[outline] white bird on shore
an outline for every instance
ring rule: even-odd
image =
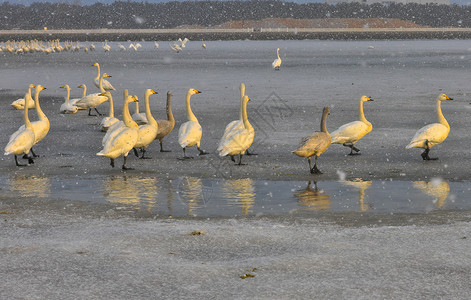
[[[348,147],[352,150],[348,155],[354,155],[353,151],[356,151],[356,155],[360,151],[358,148],[354,147],[355,143],[372,131],[373,126],[370,122],[366,120],[364,113],[363,107],[363,103],[369,101],[375,101],[367,96],[362,96],[360,100],[358,109],[359,113],[359,121],[356,121],[345,124],[340,127],[331,134],[332,140],[332,144],[343,144],[343,146]]]
[[[21,98],[12,102],[11,105],[14,108],[18,110],[23,110],[25,107],[25,98]],[[28,90],[27,95],[28,93],[31,97],[31,89],[35,87],[35,85],[34,84],[30,84],[28,88]],[[27,108],[31,109],[35,107],[35,103],[33,101],[29,101],[28,103],[29,107]]]
[[[196,145],[201,155],[209,154],[204,151],[200,149],[200,144],[202,136],[202,128],[198,121],[196,117],[191,110],[190,101],[191,96],[202,92],[194,89],[189,89],[187,93],[186,100],[186,105],[187,115],[188,121],[182,124],[179,129],[179,134],[178,139],[179,143],[183,150],[183,159],[193,158],[186,156],[186,148]]]
[[[222,144],[226,141],[227,137],[233,133],[234,132],[245,129],[245,125],[243,117],[245,89],[245,84],[241,82],[240,87],[240,109],[239,120],[235,120],[229,123],[226,127],[223,135],[219,143],[218,148],[222,146]],[[249,140],[251,140],[250,144],[253,144],[252,143],[254,139],[254,129],[248,120],[247,119],[247,123],[248,129],[251,133]],[[254,155],[250,153],[249,153],[247,148],[247,152],[246,150],[247,155]],[[231,156],[231,160],[235,161],[233,156]]]
[[[231,131],[229,135],[225,139],[221,139],[219,146],[217,150],[219,152],[219,156],[224,156],[228,155],[232,157],[239,154],[239,166],[241,163],[242,156],[248,148],[249,148],[253,141],[253,136],[250,130],[250,124],[247,117],[247,102],[250,100],[248,96],[243,96],[242,109],[242,117],[244,128],[240,128],[236,130]]]
[[[406,149],[415,148],[421,148],[425,149],[421,155],[424,160],[435,160],[439,158],[430,158],[429,155],[430,148],[443,142],[447,137],[450,131],[450,127],[447,121],[444,117],[442,113],[441,106],[441,101],[454,100],[443,93],[438,96],[436,104],[437,115],[439,123],[435,123],[425,126],[418,130],[412,139],[410,143],[406,147]]]
[[[111,51],[111,45],[110,47],[107,43],[107,41],[105,41],[102,47],[103,48],[105,52]]]
[[[23,164],[19,164],[17,156],[23,154],[27,156],[29,164],[34,163],[33,159],[28,155],[34,143],[35,139],[33,128],[28,116],[29,102],[32,102],[31,95],[27,93],[25,96],[24,122],[24,125],[19,128],[16,132],[11,135],[8,143],[4,151],[4,155],[14,154],[16,166],[27,166]]]
[[[101,122],[100,125],[102,127],[102,131],[106,132],[112,125],[119,121],[118,119],[114,117],[114,108],[113,99],[110,92],[108,91],[105,93],[99,94],[102,96],[106,96],[109,100],[109,113],[108,117],[104,117]]]
[[[144,96],[145,102],[145,109],[146,119],[148,120],[148,124],[143,125],[139,126],[139,138],[137,142],[134,147],[135,155],[138,156],[137,152],[135,149],[138,148],[142,151],[141,159],[150,158],[145,156],[146,150],[149,145],[156,139],[158,131],[158,125],[157,121],[153,117],[150,108],[149,99],[150,95],[158,93],[151,89],[147,89]]]
[[[100,89],[101,92],[105,92],[101,90],[100,84],[101,76],[100,66],[98,62],[97,62],[92,65],[97,67],[97,75],[94,79],[94,83],[96,87]],[[109,81],[105,79],[103,79],[102,86],[105,91],[115,90],[115,89]]]
[[[179,53],[181,50],[182,52],[182,50],[181,46],[177,44],[174,41],[173,43],[173,47],[172,44],[169,43],[171,49],[176,52]]]
[[[297,150],[291,152],[299,156],[308,158],[309,168],[311,174],[323,174],[317,167],[317,161],[318,157],[328,149],[331,143],[331,137],[328,131],[327,132],[326,121],[327,115],[329,115],[330,111],[328,107],[324,107],[321,122],[321,132],[316,132],[312,135],[308,137],[303,138],[300,145]],[[314,167],[311,168],[311,157],[315,155],[315,162]]]
[[[279,55],[279,52],[280,48],[277,48],[277,59],[274,60],[272,64],[272,66],[275,70],[279,70],[281,65],[282,61]]]
[[[154,46],[157,50],[159,47],[159,43],[156,41],[154,41]]]
[[[90,116],[94,116],[95,115],[91,115],[91,111],[92,107],[98,114],[98,115],[102,115],[97,109],[97,107],[108,100],[109,99],[105,96],[100,95],[106,92],[103,87],[102,84],[104,78],[107,77],[112,77],[106,73],[103,73],[100,78],[100,93],[95,93],[87,95],[79,100],[75,104],[77,107],[85,109],[89,109],[88,115]]]
[[[118,47],[121,51],[125,51],[126,49],[127,48],[120,43],[118,43]]]
[[[133,121],[130,115],[128,105],[131,102],[138,101],[132,96],[128,96],[124,102],[123,113],[123,120],[124,126],[118,128],[114,131],[118,131],[114,135],[110,136],[105,142],[103,150],[95,154],[98,156],[103,156],[107,157],[111,159],[110,165],[114,168],[114,159],[120,156],[124,157],[122,168],[124,170],[130,170],[131,168],[126,167],[126,161],[129,151],[133,149],[134,146],[138,140],[139,136],[139,128],[137,124]]]
[[[168,150],[163,150],[163,146],[162,142],[165,136],[166,136],[171,133],[175,125],[175,119],[174,119],[171,107],[171,98],[173,95],[169,92],[167,92],[166,110],[167,114],[167,120],[157,120],[158,126],[158,133],[155,139],[159,139],[160,143],[160,152],[171,152]]]
[[[61,105],[60,109],[60,113],[67,114],[74,114],[77,112],[78,108],[77,106],[73,105],[70,101],[70,88],[66,83],[66,85],[59,87],[66,89],[66,93],[65,102]]]

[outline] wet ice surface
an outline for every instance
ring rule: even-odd
[[[5,146],[9,137],[21,124],[21,112],[12,111],[9,104],[24,93],[29,82],[40,83],[49,88],[41,94],[41,104],[52,125],[50,133],[35,149],[41,156],[32,167],[15,168],[12,157],[0,157],[0,209],[2,225],[0,232],[1,298],[197,298],[314,298],[382,298],[421,299],[434,297],[470,299],[469,174],[469,70],[471,66],[471,41],[263,41],[206,42],[208,50],[202,49],[200,42],[192,41],[182,53],[172,53],[163,41],[159,50],[144,42],[140,52],[119,52],[113,42],[114,52],[31,54],[20,56],[0,54],[1,93],[0,144]],[[101,119],[84,115],[66,116],[57,114],[65,93],[58,87],[66,83],[73,87],[85,82],[93,92],[94,67],[89,66],[97,60],[112,77],[116,109],[120,116],[123,87],[142,97],[145,88],[154,88],[160,93],[150,104],[158,119],[164,116],[165,91],[172,90],[176,129],[163,143],[172,153],[158,153],[158,143],[148,147],[152,160],[142,161],[130,156],[128,164],[137,170],[125,172],[109,167],[109,160],[94,156],[101,148],[102,135],[98,125]],[[186,162],[176,160],[181,155],[176,131],[185,118],[184,96],[190,86],[204,92],[192,98],[192,108],[203,127],[202,148],[213,152],[226,124],[238,117],[238,84],[245,81],[250,99],[248,114],[257,130],[253,150],[260,155],[244,158],[248,165],[239,167],[212,154]],[[331,132],[343,124],[357,119],[358,99],[365,94],[377,100],[365,106],[366,118],[373,123],[374,131],[357,144],[363,155],[347,158],[347,149],[335,144],[318,160],[324,175],[315,178],[307,172],[307,161],[291,154],[300,138],[318,130],[322,106],[332,107],[326,126]],[[404,150],[417,129],[436,120],[435,99],[441,91],[456,99],[441,106],[452,129],[447,140],[430,151],[439,161],[422,162],[419,149]],[[276,47],[281,47],[282,69],[278,73],[271,69]],[[72,87],[72,98],[81,92]],[[256,277],[239,278],[246,273]],[[189,235],[201,230],[202,236]],[[107,112],[107,103],[100,110]]]

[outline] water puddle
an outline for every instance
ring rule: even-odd
[[[344,213],[412,213],[421,214],[439,210],[446,211],[471,210],[471,189],[468,182],[447,182],[440,179],[434,179],[430,181],[365,181],[358,179],[353,180],[310,182],[288,181],[271,181],[247,179],[220,179],[185,177],[172,180],[149,177],[139,177],[123,175],[74,179],[50,178],[36,176],[12,175],[1,179],[0,186],[1,192],[20,197],[33,197],[62,199],[66,201],[81,201],[81,203],[112,203],[117,211],[177,217],[188,216],[208,217],[257,216],[277,216],[297,213],[318,215],[325,212]]]

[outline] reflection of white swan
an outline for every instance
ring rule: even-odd
[[[111,162],[110,165],[114,168],[114,159],[122,155],[124,156],[124,161],[122,167],[123,170],[127,170],[131,168],[126,167],[126,159],[129,152],[134,146],[138,140],[139,134],[138,132],[139,128],[137,124],[133,121],[130,115],[128,105],[130,102],[137,101],[134,97],[130,96],[129,95],[124,103],[123,112],[123,118],[124,126],[117,129],[115,129],[119,131],[111,137],[106,140],[103,150],[96,154],[99,156],[104,156],[110,158]]]
[[[158,130],[158,126],[157,122],[153,117],[150,110],[149,98],[151,94],[156,94],[158,93],[151,89],[147,89],[145,93],[145,109],[146,117],[149,123],[144,125],[139,126],[139,137],[137,142],[134,146],[135,149],[140,148],[142,152],[141,160],[145,158],[145,153],[147,148],[156,138]]]
[[[110,105],[109,109],[109,113],[108,117],[104,117],[101,122],[100,125],[102,127],[102,131],[107,131],[109,127],[110,127],[114,124],[119,121],[118,119],[114,117],[114,106],[112,97],[110,92],[107,92],[100,95],[105,96],[109,99],[109,105]]]
[[[280,56],[279,57],[279,52],[280,48],[277,48],[277,59],[274,60],[272,64],[272,66],[275,70],[279,70],[282,62]]]
[[[412,139],[410,143],[406,147],[406,149],[415,148],[424,148],[425,150],[421,155],[424,160],[433,160],[438,158],[430,158],[429,155],[430,148],[434,146],[443,142],[447,137],[450,131],[450,127],[448,123],[444,117],[441,110],[441,102],[448,100],[454,100],[453,99],[444,94],[440,94],[437,100],[436,107],[438,119],[439,123],[434,123],[426,126],[418,130],[415,135]]]
[[[359,202],[360,210],[363,211],[367,211],[371,208],[370,207],[369,205],[364,203],[365,195],[365,191],[371,186],[372,182],[373,181],[364,181],[361,178],[357,178],[353,180],[347,180],[341,181],[342,183],[343,184],[355,187],[359,189]]]
[[[351,148],[351,151],[349,155],[353,155],[353,151],[357,151],[356,155],[360,151],[358,148],[354,147],[355,143],[372,131],[373,126],[365,117],[363,107],[363,103],[367,101],[375,101],[366,96],[362,96],[360,100],[359,107],[359,121],[356,121],[345,124],[340,127],[331,134],[332,140],[332,144],[343,144],[343,146]]]
[[[49,178],[45,177],[38,177],[34,175],[11,175],[9,179],[10,186],[12,191],[19,192],[21,196],[26,197],[39,197],[43,198],[50,197],[51,190],[51,183]]]
[[[108,100],[107,96],[102,96],[102,94],[106,92],[103,87],[103,79],[106,77],[112,77],[106,73],[103,73],[100,78],[100,93],[95,93],[87,95],[79,100],[75,104],[77,107],[85,109],[89,109],[88,115],[91,116],[91,111],[92,107],[98,114],[98,115],[102,115],[97,109],[97,107]]]
[[[331,143],[331,137],[328,131],[327,132],[326,121],[327,115],[331,113],[328,107],[324,107],[321,122],[321,132],[316,132],[312,135],[308,137],[303,138],[300,145],[297,150],[291,152],[301,157],[307,157],[311,174],[323,174],[317,167],[317,160],[320,155],[328,149]],[[315,155],[315,162],[314,167],[311,168],[311,157]]]
[[[437,199],[436,207],[441,208],[444,204],[448,196],[450,191],[450,187],[447,182],[440,179],[434,179],[430,182],[422,181],[417,181],[413,182],[413,187],[423,190],[427,194]]]
[[[234,202],[242,208],[242,215],[246,215],[251,212],[251,208],[252,208],[255,202],[255,197],[256,197],[254,184],[253,180],[249,178],[233,180],[223,180],[223,197],[226,198],[230,202]]]
[[[200,143],[202,136],[202,128],[199,123],[197,119],[193,113],[191,109],[190,103],[190,99],[192,95],[200,93],[200,92],[194,89],[189,89],[187,93],[186,99],[186,103],[187,115],[188,121],[182,124],[179,129],[179,134],[178,139],[179,143],[183,149],[184,158],[191,158],[186,155],[186,148],[196,145],[201,155],[208,154],[200,149]]]
[[[317,182],[314,180],[314,190],[311,185],[311,181],[309,181],[307,187],[304,189],[299,190],[294,193],[294,196],[297,200],[300,205],[307,208],[309,210],[329,210],[331,207],[331,203],[330,196],[326,194],[323,190],[319,190],[317,186]]]
[[[165,136],[166,136],[171,133],[175,125],[175,119],[174,119],[171,107],[171,98],[173,95],[169,92],[167,92],[166,110],[167,114],[167,120],[157,120],[158,126],[158,132],[156,138],[157,139],[159,139],[160,143],[160,152],[171,152],[168,150],[163,150],[163,147],[162,142]]]
[[[25,103],[26,103],[24,111],[24,125],[19,128],[16,132],[12,134],[6,147],[5,148],[5,155],[14,154],[16,166],[25,166],[18,163],[17,155],[23,154],[28,155],[30,150],[34,143],[35,137],[32,125],[30,121],[28,116],[29,106],[29,102],[32,100],[30,95],[26,94],[25,97]],[[33,159],[29,157],[29,163],[33,163]]]
[[[67,114],[74,114],[77,112],[78,108],[77,106],[73,105],[70,101],[70,87],[67,85],[66,85],[59,87],[66,89],[66,93],[65,102],[61,105],[60,109],[60,113]]]
[[[144,177],[113,176],[104,181],[104,188],[107,193],[107,200],[112,203],[117,203],[130,206],[135,209],[139,209],[145,204],[147,210],[149,210],[155,206],[156,202],[155,200],[158,194],[158,182],[156,178]]]
[[[242,156],[248,148],[249,148],[253,141],[253,136],[250,129],[248,122],[247,113],[247,102],[250,100],[248,96],[244,96],[242,111],[243,111],[242,118],[243,118],[244,128],[237,130],[233,130],[230,134],[229,133],[224,141],[222,138],[219,144],[218,151],[220,156],[224,156],[228,155],[232,156],[239,155],[239,166],[241,163]]]
[[[98,62],[97,62],[92,65],[97,67],[97,75],[94,79],[94,82],[95,86],[101,90],[100,83],[101,78],[100,66]],[[111,90],[115,90],[115,89],[109,81],[105,79],[103,79],[102,85],[104,90],[107,91]],[[104,92],[103,90],[102,92]]]
[[[14,108],[18,110],[23,110],[25,106],[25,98],[21,98],[12,102],[11,105]],[[28,88],[28,92],[27,92],[31,97],[31,89],[35,87],[35,85],[34,84],[30,84]],[[27,108],[31,109],[35,107],[35,103],[34,101],[30,101],[28,105],[30,106]]]
[[[178,194],[181,200],[184,201],[188,208],[187,210],[188,214],[192,214],[195,210],[201,206],[200,204],[205,202],[203,191],[203,186],[202,179],[197,177],[183,177],[180,182],[178,188]]]

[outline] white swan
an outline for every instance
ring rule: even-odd
[[[153,117],[150,110],[149,98],[151,94],[156,94],[158,93],[151,89],[147,89],[144,96],[145,102],[145,112],[148,122],[148,124],[143,125],[139,126],[139,138],[137,142],[134,147],[134,149],[139,148],[141,149],[142,153],[141,159],[150,158],[145,156],[146,148],[156,139],[158,131],[158,123]],[[134,150],[137,156],[137,152],[138,151]]]
[[[439,158],[430,158],[429,155],[430,148],[443,142],[447,137],[450,131],[450,127],[447,121],[444,117],[441,110],[441,102],[448,100],[454,100],[443,93],[438,96],[436,105],[437,115],[439,123],[435,123],[425,126],[418,130],[412,139],[410,143],[406,147],[406,149],[415,148],[422,148],[426,150],[421,154],[423,160],[435,160]]]
[[[135,111],[132,115],[133,120],[139,125],[143,125],[148,124],[148,119],[147,121],[146,113],[140,113],[139,108],[139,104],[140,103],[136,102],[135,107]],[[137,99],[139,98],[137,96],[133,96]]]
[[[125,51],[126,49],[127,48],[120,43],[118,43],[118,47],[121,51]]]
[[[46,88],[41,85],[36,85],[35,88],[35,100],[34,98],[36,108],[36,112],[38,116],[39,120],[31,123],[34,132],[35,138],[33,145],[34,146],[35,145],[45,137],[48,133],[50,128],[50,124],[48,119],[47,117],[42,110],[39,104],[39,93]],[[34,157],[38,157],[39,156],[34,153],[33,148],[31,148],[31,152]]]
[[[137,124],[133,121],[130,115],[128,105],[130,102],[137,101],[133,96],[128,96],[124,102],[123,113],[124,126],[119,128],[117,133],[106,140],[103,150],[95,155],[108,157],[111,161],[110,165],[114,168],[114,159],[122,155],[124,156],[124,159],[122,167],[123,170],[127,170],[131,168],[126,167],[126,162],[127,156],[129,152],[134,146],[138,140],[139,134],[139,128]]]
[[[106,131],[105,132],[114,124],[119,121],[118,119],[114,117],[114,106],[112,97],[110,92],[105,92],[107,93],[102,93],[101,96],[106,96],[109,100],[109,106],[110,104],[109,111],[109,115],[108,117],[104,117],[101,122],[100,125],[102,127],[102,131]]]
[[[24,98],[26,103],[24,111],[24,125],[19,128],[16,132],[12,134],[6,147],[4,155],[14,154],[16,166],[26,166],[18,163],[17,155],[23,154],[28,156],[28,160],[30,164],[35,163],[28,155],[34,143],[35,138],[33,128],[31,123],[28,117],[29,102],[32,102],[31,95],[27,93]]]
[[[301,157],[307,157],[311,174],[323,174],[317,167],[317,161],[318,157],[328,149],[331,143],[331,137],[328,131],[327,132],[326,121],[327,115],[329,115],[330,111],[328,107],[324,107],[321,122],[321,132],[316,132],[312,135],[308,137],[303,138],[300,145],[297,150],[291,152]],[[311,168],[311,157],[315,155],[315,162],[314,167]]]
[[[272,66],[275,70],[279,70],[281,65],[282,61],[279,55],[279,52],[280,48],[277,48],[277,59],[274,60],[272,64]]]
[[[102,145],[104,146],[107,140],[111,138],[119,132],[120,131],[115,131],[118,129],[125,126],[123,121],[118,121],[109,127],[105,135],[102,140]],[[123,92],[123,98],[125,102],[129,94],[127,89],[126,88]],[[136,97],[135,100],[138,100]]]
[[[107,42],[106,40],[102,47],[105,52],[111,51],[111,46],[108,45]]]
[[[348,155],[354,155],[353,150],[357,155],[360,150],[354,146],[359,140],[372,131],[373,126],[370,122],[366,120],[364,113],[363,107],[363,103],[369,101],[375,101],[367,96],[362,96],[359,103],[359,121],[356,121],[345,124],[340,127],[331,134],[332,140],[332,144],[343,144],[343,146],[348,147],[352,150]]]
[[[25,98],[21,98],[12,102],[11,105],[14,108],[18,110],[23,110],[25,106]],[[30,84],[28,88],[28,93],[31,97],[31,89],[35,87],[35,85],[34,84]],[[31,102],[28,102],[29,107],[27,108],[31,109],[35,107],[35,103],[33,101],[29,101]]]
[[[66,93],[65,102],[61,105],[60,109],[60,113],[67,114],[74,114],[77,112],[78,108],[77,106],[73,105],[70,101],[70,87],[67,85],[66,85],[59,87],[66,89]]]
[[[245,84],[241,82],[240,87],[240,118],[239,120],[235,120],[229,123],[226,127],[222,138],[221,139],[219,145],[218,143],[218,148],[223,145],[221,144],[226,140],[228,135],[232,134],[232,132],[242,130],[240,129],[245,129],[245,127],[243,119],[243,105],[245,93]],[[250,147],[253,142],[254,138],[254,129],[248,120],[247,119],[248,130],[249,130],[251,134],[248,138],[252,140],[249,146]],[[257,155],[249,152],[247,148],[246,154],[249,155]],[[235,162],[234,158],[231,155],[231,160]]]
[[[224,156],[229,155],[232,157],[239,154],[239,166],[241,163],[242,156],[248,148],[249,148],[253,141],[253,135],[250,129],[250,124],[247,117],[247,102],[250,100],[248,96],[243,96],[242,109],[242,116],[244,127],[240,129],[231,131],[231,133],[227,136],[225,140],[221,140],[219,144],[218,151],[220,156]]]
[[[179,53],[181,50],[182,52],[182,47],[174,42],[173,43],[173,47],[172,44],[169,43],[171,49],[176,52]]]
[[[94,79],[94,82],[95,86],[101,90],[100,85],[101,76],[100,66],[98,62],[97,62],[92,65],[97,67],[97,75]],[[115,89],[109,81],[105,79],[103,79],[103,83],[102,84],[105,91],[115,90]],[[102,92],[104,92],[103,90]]]
[[[195,94],[202,93],[194,89],[189,89],[187,93],[186,99],[186,103],[187,115],[188,121],[180,125],[178,139],[179,143],[183,149],[183,159],[193,158],[186,156],[186,148],[196,145],[201,155],[209,154],[204,151],[200,149],[200,143],[202,136],[202,128],[199,123],[197,119],[191,110],[190,101],[191,96]]]
[[[85,109],[89,109],[88,115],[91,116],[91,110],[93,107],[98,114],[98,115],[102,115],[97,109],[97,107],[108,100],[109,99],[105,96],[101,96],[101,94],[106,92],[103,87],[102,84],[104,77],[112,77],[106,73],[103,73],[100,78],[100,83],[99,87],[101,92],[99,93],[90,94],[82,98],[74,104],[78,107]]]
[[[82,84],[77,87],[83,89],[82,97],[78,98],[74,98],[69,100],[72,105],[74,105],[84,97],[86,96],[87,88],[85,84]],[[81,107],[77,107],[79,111],[80,110],[85,110],[86,108]]]
[[[159,43],[156,41],[154,41],[154,46],[157,50],[159,47]]]
[[[168,150],[163,150],[163,147],[162,142],[164,137],[171,133],[175,125],[175,119],[174,119],[171,107],[171,98],[173,95],[169,92],[167,92],[166,110],[167,114],[167,120],[157,120],[158,126],[158,132],[156,138],[157,139],[159,139],[160,143],[160,152],[171,152]]]

